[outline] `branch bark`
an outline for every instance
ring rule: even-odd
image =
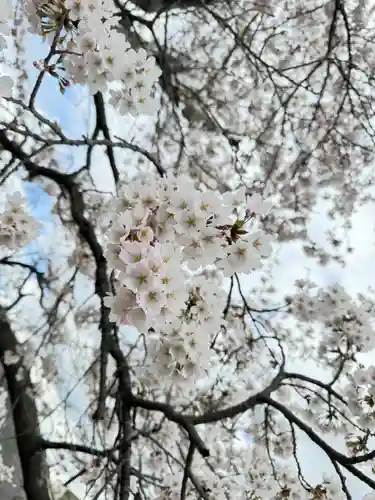
[[[23,485],[27,500],[52,500],[48,489],[48,471],[44,451],[36,451],[41,438],[35,401],[32,396],[33,389],[28,370],[23,366],[21,360],[17,364],[7,365],[3,362],[6,350],[16,354],[18,342],[4,311],[0,308],[0,359],[3,365],[6,379],[8,392],[11,404],[11,408],[23,478]]]
[[[215,0],[133,0],[133,3],[146,12],[150,13],[154,13],[162,11],[168,11],[174,9],[186,10],[186,9],[191,7],[202,8],[207,4],[211,4],[215,2]]]
[[[291,423],[297,426],[301,430],[327,455],[330,460],[339,464],[356,477],[375,491],[375,482],[363,472],[352,465],[353,459],[344,455],[333,448],[323,439],[319,435],[315,433],[313,429],[299,418],[290,410],[280,403],[268,396],[263,396],[261,399],[267,404],[280,412]]]

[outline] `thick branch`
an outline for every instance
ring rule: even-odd
[[[339,452],[333,448],[323,439],[317,434],[314,431],[310,426],[306,424],[300,419],[290,410],[280,403],[272,399],[268,396],[263,396],[263,402],[274,408],[284,415],[288,421],[294,424],[308,436],[330,459],[332,461],[336,462],[345,468],[349,472],[366,484],[375,490],[375,481],[371,479],[364,473],[352,465],[352,459]]]
[[[264,402],[262,398],[268,396],[280,386],[280,384],[284,378],[285,374],[281,371],[264,390],[235,405],[213,412],[208,412],[196,417],[186,416],[186,418],[195,425],[207,423],[213,423],[228,418],[232,418],[245,412]]]
[[[151,12],[168,11],[174,9],[179,9],[184,10],[191,7],[202,8],[206,4],[212,4],[216,0],[133,0],[133,3],[146,12],[153,13]]]
[[[38,443],[38,449],[42,450],[53,449],[62,449],[74,452],[87,454],[98,457],[103,458],[109,458],[114,459],[113,454],[114,450],[109,449],[107,450],[99,450],[93,447],[88,446],[76,443],[62,442],[51,441],[43,439],[40,439]]]
[[[203,457],[209,457],[209,451],[201,439],[194,426],[192,422],[193,418],[189,416],[185,416],[178,412],[176,412],[172,406],[166,403],[162,403],[154,401],[147,400],[133,396],[131,402],[132,406],[142,408],[153,411],[161,411],[169,420],[178,424],[186,430],[189,436],[190,440],[197,448]]]
[[[44,451],[36,451],[40,437],[36,405],[32,396],[33,390],[29,374],[21,362],[10,365],[4,365],[4,355],[7,350],[16,355],[18,342],[11,328],[4,311],[0,310],[0,359],[3,364],[12,410],[12,414],[16,435],[17,444],[23,477],[23,485],[27,500],[51,500],[47,480],[48,474]]]

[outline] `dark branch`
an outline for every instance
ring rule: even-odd
[[[27,500],[51,500],[48,487],[48,471],[44,451],[38,451],[38,444],[41,440],[36,405],[32,396],[33,389],[28,370],[23,366],[21,361],[10,365],[4,364],[4,357],[6,350],[16,354],[18,343],[16,337],[11,328],[4,311],[0,309],[0,359],[3,365],[12,409],[12,414],[16,435],[17,444],[23,477],[23,485]]]

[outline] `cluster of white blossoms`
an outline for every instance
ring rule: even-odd
[[[72,84],[86,84],[92,96],[99,91],[109,91],[111,95],[110,102],[120,114],[152,114],[156,108],[157,101],[153,96],[153,86],[161,74],[161,70],[155,65],[155,59],[148,56],[144,49],[136,50],[132,49],[124,36],[114,29],[114,24],[118,24],[118,17],[113,18],[115,5],[111,3],[92,0],[52,0],[48,2],[44,0],[25,0],[24,9],[29,22],[29,31],[46,37],[52,43],[54,39],[58,54],[56,61],[47,63],[43,60],[35,62],[34,66],[58,79],[61,91]]]
[[[309,293],[303,292],[294,297],[291,305],[292,311],[297,318],[304,322],[316,321],[324,324],[326,331],[321,347],[321,354],[325,355],[328,351],[336,349],[339,342],[342,349],[348,352],[354,352],[359,351],[364,353],[372,350],[375,346],[375,334],[372,322],[372,317],[363,307],[359,307],[341,286],[335,285],[325,290],[319,290],[314,296]]]
[[[375,366],[370,366],[366,368],[362,367],[355,370],[354,373],[349,376],[349,382],[344,388],[348,403],[348,406],[352,414],[355,418],[357,424],[363,428],[372,428],[375,415]]]
[[[165,326],[158,331],[153,328],[147,338],[147,345],[148,357],[146,366],[142,363],[138,374],[140,379],[147,379],[149,384],[154,381],[159,387],[164,384],[190,382],[200,379],[210,367],[210,345],[214,335],[220,330],[223,320],[218,312],[224,309],[227,297],[222,285],[222,281],[219,276],[212,271],[204,270],[200,275],[191,277],[187,282],[186,291],[182,290],[181,297],[186,299],[185,308],[178,318]]]
[[[240,466],[246,471],[243,475],[235,473],[220,476],[212,474],[208,474],[204,467],[194,469],[194,474],[202,487],[208,493],[207,498],[218,500],[227,500],[228,497],[234,500],[332,500],[344,500],[340,481],[334,476],[324,475],[324,480],[314,486],[304,487],[292,468],[278,463],[273,474],[269,470],[268,457],[262,457],[262,460],[253,457],[255,453],[249,453],[247,448],[241,451],[233,450],[231,454],[227,453],[222,455],[227,461],[221,460],[221,471],[226,470],[228,462],[232,463],[238,472]],[[157,499],[162,500],[173,500],[179,497],[183,472],[179,470],[173,474],[167,475],[164,479],[164,484],[167,488]],[[247,462],[241,459],[240,453],[250,459]],[[195,498],[193,488],[187,498]],[[226,445],[230,448],[230,441]]]
[[[14,194],[9,196],[6,203],[5,208],[0,214],[0,247],[5,247],[11,249],[19,248],[29,243],[38,235],[39,229],[39,225],[35,218],[29,215],[28,215],[24,200],[22,196],[19,192],[15,192]]]
[[[168,176],[153,183],[139,181],[130,186],[123,204],[124,210],[117,215],[106,235],[106,249],[104,254],[117,280],[116,294],[106,298],[105,305],[110,308],[110,320],[135,327],[141,332],[153,331],[155,335],[150,335],[150,349],[157,357],[160,365],[171,374],[176,371],[189,373],[207,358],[209,332],[217,331],[221,320],[218,311],[225,307],[225,296],[214,275],[206,266],[213,266],[227,277],[239,272],[247,274],[261,266],[261,259],[271,254],[270,238],[260,230],[259,217],[268,211],[270,203],[263,203],[259,195],[255,195],[246,200],[245,188],[222,195],[212,192],[202,192],[196,189],[191,178]]]

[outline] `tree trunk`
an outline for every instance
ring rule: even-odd
[[[18,344],[17,339],[11,328],[5,313],[0,308],[0,357],[4,370],[5,380],[8,392],[12,418],[13,422],[5,426],[5,432],[16,435],[16,441],[12,440],[9,445],[7,453],[14,453],[17,447],[22,473],[22,480],[25,496],[20,496],[29,500],[51,500],[48,485],[48,472],[44,452],[35,452],[41,439],[38,422],[36,405],[32,395],[33,389],[28,370],[22,364],[22,358],[17,364],[4,365],[4,355],[7,350],[16,354]],[[8,499],[18,498],[15,494]],[[7,498],[0,494],[0,499]]]

